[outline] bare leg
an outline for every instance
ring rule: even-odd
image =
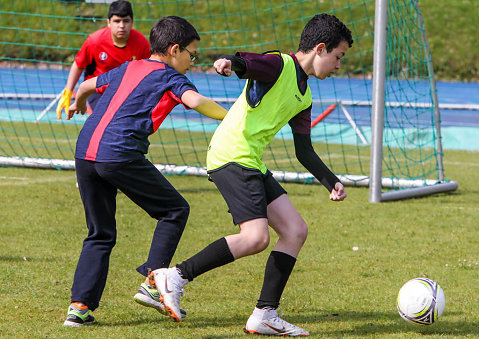
[[[307,224],[292,204],[287,195],[283,194],[268,205],[268,218],[269,224],[275,231],[278,235],[279,239],[274,248],[275,251],[286,253],[296,258],[306,239],[308,233]]]
[[[225,237],[231,252],[235,259],[261,252],[269,245],[269,238],[268,219],[264,218],[255,219],[249,220],[240,224],[240,233],[231,235]]]

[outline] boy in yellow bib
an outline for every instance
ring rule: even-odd
[[[324,13],[313,17],[304,28],[296,54],[267,53],[263,54],[239,52],[234,55],[223,56],[213,64],[217,72],[228,76],[234,71],[240,77],[248,80],[242,93],[215,132],[208,149],[207,162],[208,174],[223,196],[235,223],[240,226],[240,232],[217,240],[195,255],[172,268],[154,270],[156,285],[170,317],[176,321],[180,321],[180,295],[184,285],[205,272],[245,256],[261,252],[269,246],[269,226],[280,236],[266,263],[264,282],[257,304],[244,329],[248,333],[287,336],[309,336],[307,331],[280,318],[277,312],[281,296],[294,266],[298,254],[306,239],[308,231],[306,223],[292,204],[284,190],[261,160],[264,150],[279,130],[288,123],[292,127],[296,155],[301,164],[317,178],[329,191],[331,201],[341,201],[345,199],[346,193],[340,181],[328,168],[314,151],[310,138],[312,96],[307,80],[310,75],[323,80],[339,69],[341,59],[353,42],[350,30],[336,17]]]

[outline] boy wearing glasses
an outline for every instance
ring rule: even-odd
[[[189,205],[152,163],[145,158],[149,145],[148,136],[155,132],[172,109],[179,103],[206,116],[220,120],[226,115],[226,110],[210,99],[202,96],[184,74],[189,70],[196,58],[200,38],[195,28],[185,19],[175,16],[161,18],[153,27],[150,33],[151,59],[129,61],[108,72],[87,80],[80,85],[75,103],[69,107],[68,120],[76,113],[85,114],[88,95],[96,92],[101,96],[93,112],[86,121],[78,137],[75,156],[75,166],[80,194],[84,207],[88,230],[78,262],[71,291],[71,303],[64,325],[75,327],[92,324],[95,318],[90,313],[98,307],[107,277],[110,253],[116,242],[116,223],[115,218],[117,189],[121,191],[157,221],[147,261],[136,270],[146,277],[134,299],[139,303],[164,313],[164,306],[154,285],[153,274],[148,278],[150,271],[169,266],[186,224],[189,213]]]

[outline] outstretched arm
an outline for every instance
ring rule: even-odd
[[[79,79],[84,70],[84,69],[78,67],[75,61],[74,61],[71,67],[67,81],[65,88],[71,91],[73,91],[73,90]]]
[[[73,90],[79,79],[84,69],[80,69],[77,65],[75,61],[74,61],[70,69],[66,85],[61,98],[58,103],[56,111],[58,119],[61,119],[61,115],[63,108],[68,116],[68,109],[70,105],[71,97],[73,93]]]
[[[241,57],[237,56],[228,55],[224,55],[214,62],[214,67],[217,73],[226,76],[230,76],[234,70],[237,74],[239,77],[246,72],[246,63]]]
[[[296,156],[300,163],[324,185],[330,193],[330,200],[337,201],[341,201],[345,199],[347,195],[343,185],[337,177],[333,174],[316,153],[312,145],[310,135],[306,134],[293,133]]]
[[[96,85],[97,77],[95,77],[87,80],[82,83],[78,89],[75,101],[68,109],[67,120],[70,120],[73,115],[79,113],[84,114],[87,109],[86,103],[88,97],[96,91]]]
[[[227,112],[226,110],[214,101],[209,98],[203,96],[197,92],[193,90],[186,90],[181,97],[181,101],[187,106],[195,110],[201,114],[214,119],[218,120],[222,120],[225,116]]]
[[[268,54],[263,54],[244,52],[238,52],[234,55],[222,55],[213,65],[216,71],[223,76],[230,76],[234,71],[240,79],[249,79],[264,82],[275,82],[280,75],[283,65],[283,59],[278,53]]]

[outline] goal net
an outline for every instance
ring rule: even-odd
[[[376,4],[374,0],[294,1],[173,0],[169,1],[133,1],[134,27],[148,37],[151,26],[162,16],[179,15],[190,21],[200,33],[200,60],[187,75],[203,95],[213,98],[228,109],[241,92],[245,82],[234,77],[224,78],[211,71],[211,65],[218,56],[242,51],[259,52],[278,50],[287,53],[296,51],[304,24],[315,14],[323,12],[335,15],[351,29],[355,42],[342,62],[338,76],[321,81],[311,78],[309,82],[313,95],[312,139],[315,150],[332,170],[348,185],[370,186],[371,160],[377,131],[372,126],[373,99],[378,90],[373,85]],[[29,0],[21,1],[3,1],[0,10],[0,25],[2,29],[0,40],[0,164],[4,166],[25,166],[73,169],[75,142],[86,116],[76,116],[70,121],[56,118],[55,109],[76,53],[89,34],[106,26],[106,17],[110,1],[93,0],[79,1]],[[451,182],[446,190],[456,189],[456,184],[445,179],[443,170],[439,114],[430,55],[417,0],[381,0],[382,5],[388,7],[384,43],[384,78],[382,110],[383,114],[379,183],[380,189],[397,190],[435,186]],[[218,122],[177,106],[150,139],[151,145],[147,157],[166,174],[205,175],[206,148]],[[288,125],[281,130],[265,152],[263,160],[279,180],[309,183],[318,182],[296,161],[291,131]]]

